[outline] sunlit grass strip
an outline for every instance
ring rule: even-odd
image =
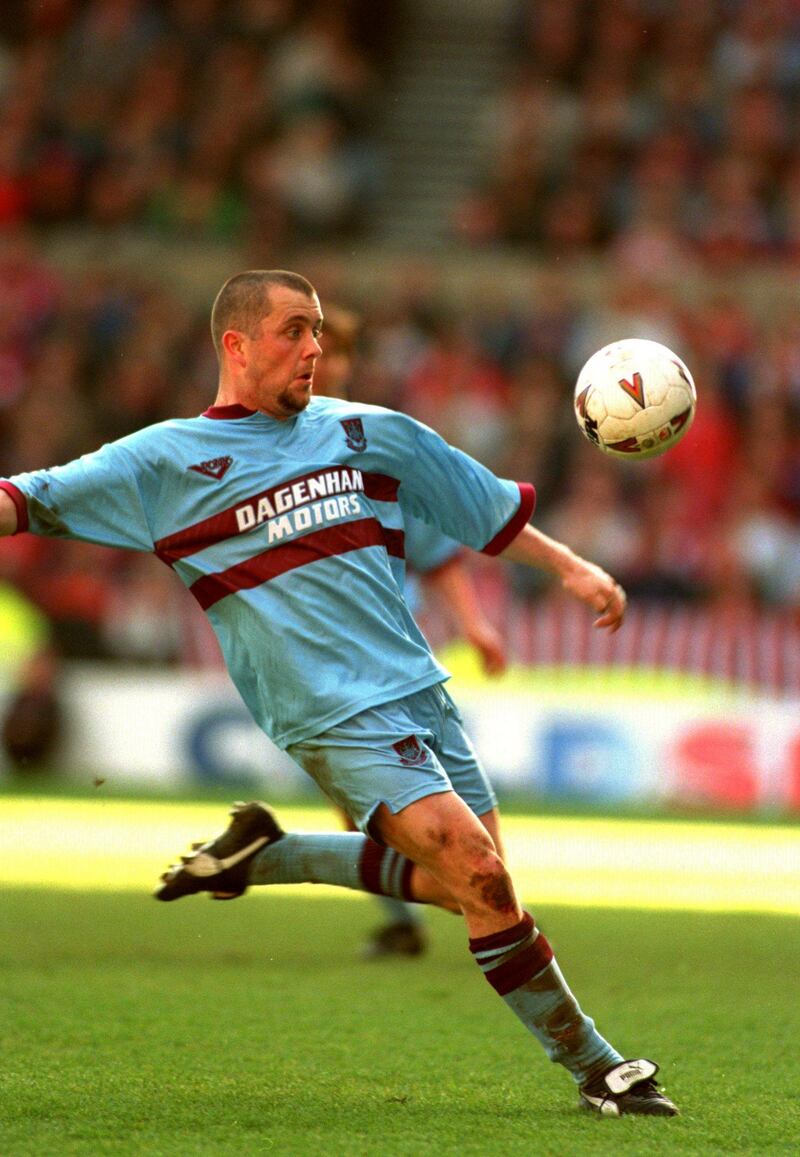
[[[540,702],[557,702],[563,705],[565,695],[572,695],[594,701],[633,695],[639,700],[648,698],[719,705],[740,701],[758,692],[745,685],[715,676],[669,669],[661,666],[602,666],[561,664],[552,666],[540,665],[534,666],[512,665],[500,679],[491,679],[484,674],[477,653],[469,645],[458,642],[442,649],[437,656],[453,677],[452,689],[457,695],[461,689],[479,687],[483,691],[494,689],[505,694],[515,692],[535,694]]]
[[[720,911],[752,911],[800,914],[800,843],[796,830],[788,826],[762,826],[746,824],[549,817],[508,817],[505,822],[507,855],[524,898],[542,903]]]
[[[512,816],[504,821],[508,857],[526,903],[800,914],[800,840],[791,826],[619,819]],[[150,891],[160,873],[192,839],[208,838],[224,826],[225,810],[216,805],[25,797],[0,797],[0,886],[34,886],[79,890]],[[281,809],[280,817],[285,827],[309,830],[337,829],[337,821],[331,809]],[[283,890],[319,896],[330,890],[310,885]]]

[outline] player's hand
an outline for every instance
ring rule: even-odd
[[[567,546],[526,524],[517,536],[502,552],[502,556],[513,562],[540,567],[558,576],[564,590],[587,605],[599,615],[593,625],[615,632],[621,624],[625,613],[626,595],[620,585],[600,567],[579,557]]]
[[[478,653],[484,674],[490,677],[497,677],[503,674],[507,668],[508,662],[503,640],[500,635],[490,623],[483,621],[471,625],[466,637],[470,644]]]
[[[609,575],[597,565],[578,559],[578,565],[565,576],[562,581],[565,590],[595,611],[599,616],[594,622],[594,627],[606,629],[613,633],[621,626],[625,613],[627,598],[623,588]]]

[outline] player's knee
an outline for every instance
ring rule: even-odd
[[[516,909],[516,898],[511,878],[502,860],[495,849],[491,839],[472,841],[448,857],[449,875],[455,880],[453,889],[463,910],[485,914],[489,912],[501,914],[514,913]]]
[[[438,862],[448,871],[464,877],[484,868],[488,863],[499,859],[491,837],[485,829],[477,827],[470,827],[465,830],[463,826],[457,824],[451,825],[431,826],[426,833],[430,857]]]
[[[473,865],[467,877],[467,896],[463,902],[465,906],[477,912],[488,912],[500,914],[510,914],[516,912],[517,903],[512,880],[497,852],[493,852]]]

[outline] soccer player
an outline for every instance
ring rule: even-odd
[[[464,561],[464,548],[435,527],[404,511],[404,555],[411,572],[406,574],[404,593],[409,608],[414,614],[419,604],[419,578],[438,595],[441,605],[448,608],[461,634],[477,651],[484,672],[492,677],[502,674],[508,665],[502,638],[483,613]],[[320,335],[321,357],[314,368],[313,396],[350,400],[353,370],[356,359],[360,321],[353,311],[326,304],[323,330]],[[425,950],[426,940],[417,905],[389,896],[377,896],[388,922],[372,932],[363,949],[364,958],[377,959],[394,956],[417,957]],[[357,830],[351,818],[343,816],[348,830]],[[398,501],[403,509],[402,492],[398,492]]]
[[[211,619],[232,677],[255,719],[358,824],[358,833],[284,833],[270,811],[258,802],[237,806],[227,830],[165,873],[155,896],[167,902],[200,891],[231,900],[253,885],[314,880],[437,905],[463,914],[474,959],[492,986],[553,1060],[572,1074],[583,1107],[604,1114],[674,1115],[678,1110],[654,1082],[659,1067],[649,1059],[626,1061],[597,1030],[568,987],[548,942],[521,904],[497,847],[498,819],[494,797],[443,684],[447,677],[410,615],[402,594],[404,537],[399,492],[407,509],[473,549],[551,571],[566,591],[596,613],[595,626],[615,632],[624,618],[625,593],[607,573],[528,524],[535,500],[532,486],[502,480],[408,416],[368,405],[321,398],[309,405],[323,319],[315,289],[295,272],[255,270],[235,275],[222,285],[210,321],[221,368],[216,401],[201,417],[160,422],[63,466],[20,474],[0,484],[0,533],[23,531],[154,552],[179,575]]]

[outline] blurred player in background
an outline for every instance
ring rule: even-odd
[[[410,571],[406,573],[405,595],[410,611],[417,613],[420,603],[420,580],[437,595],[439,605],[448,609],[460,634],[477,650],[484,673],[493,677],[501,675],[508,665],[503,639],[482,612],[464,557],[464,548],[435,527],[404,511],[405,557]],[[347,401],[358,393],[352,382],[357,357],[360,322],[355,312],[326,304],[324,324],[319,340],[321,356],[315,367],[313,390],[315,396],[336,398]],[[418,906],[393,897],[381,896],[377,898],[387,917],[387,923],[373,932],[362,950],[367,960],[395,956],[418,957],[425,949],[426,941]],[[358,830],[351,818],[344,815],[348,830]]]
[[[63,466],[18,475],[0,484],[0,534],[25,531],[153,552],[174,569],[212,620],[232,679],[260,727],[304,768],[331,800],[357,822],[358,832],[286,833],[261,803],[237,805],[228,829],[166,872],[155,896],[165,902],[205,890],[220,900],[237,898],[252,884],[321,882],[438,906],[463,914],[474,960],[497,993],[542,1046],[575,1079],[582,1107],[601,1114],[673,1115],[678,1111],[654,1081],[659,1066],[646,1058],[627,1062],[597,1030],[568,987],[547,940],[522,906],[500,853],[497,800],[443,685],[447,678],[409,612],[402,594],[404,541],[400,488],[407,508],[469,547],[553,573],[565,591],[596,613],[595,627],[616,631],[625,613],[625,594],[610,575],[527,524],[536,500],[532,485],[503,480],[408,416],[378,407],[323,398],[309,405],[323,319],[316,291],[303,277],[286,271],[247,271],[226,281],[212,309],[212,333],[221,365],[216,402],[200,417],[157,423]]]

